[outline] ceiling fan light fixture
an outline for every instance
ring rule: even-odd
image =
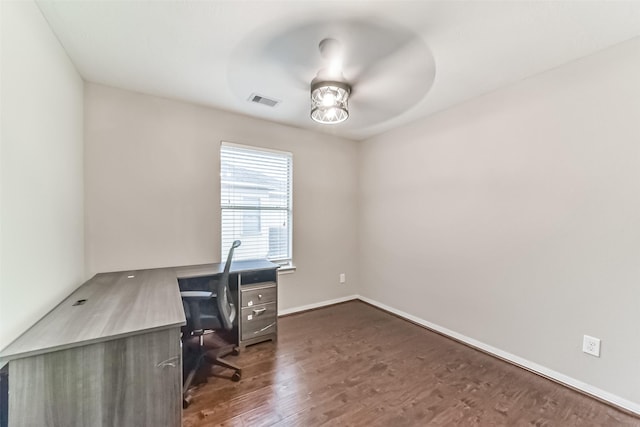
[[[315,121],[322,124],[336,124],[345,121],[349,116],[348,103],[348,99],[351,92],[351,88],[348,84],[337,81],[314,81],[311,85],[311,118]]]

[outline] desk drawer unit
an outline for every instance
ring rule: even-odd
[[[242,339],[243,341],[268,335],[273,334],[276,328],[276,303],[269,303],[250,307],[242,308]]]
[[[240,298],[241,302],[240,335],[240,347],[264,341],[271,340],[275,340],[277,336],[277,286],[276,282],[264,282],[241,286]]]

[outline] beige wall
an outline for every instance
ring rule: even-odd
[[[1,50],[1,107],[2,111],[0,161],[0,350],[52,308],[81,283],[84,278],[83,145],[82,140],[83,118],[83,82],[35,4],[31,2],[1,2],[0,6],[2,43]]]
[[[220,214],[219,149],[221,140],[293,152],[293,191],[293,259],[298,271],[281,276],[280,309],[286,309],[354,294],[357,281],[356,260],[357,173],[356,168],[357,144],[350,141],[190,104],[125,91],[89,83],[85,87],[85,153],[87,270],[91,273],[120,270],[206,263],[220,260]],[[340,273],[347,273],[348,284],[340,286],[338,278]]]
[[[640,407],[640,133],[640,42],[636,39],[471,101],[430,118],[364,142],[361,152],[361,209],[360,226],[361,292],[364,296],[634,402]],[[595,358],[580,352],[583,333],[602,339],[602,358]]]

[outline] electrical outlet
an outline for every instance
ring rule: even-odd
[[[586,353],[600,358],[600,346],[601,342],[600,339],[586,335],[584,335],[583,340],[583,345],[582,350]]]
[[[339,276],[339,280],[340,284],[344,284],[346,281],[346,275],[345,273],[341,273]]]

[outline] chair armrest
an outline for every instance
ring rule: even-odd
[[[182,299],[189,300],[204,300],[213,298],[216,295],[212,292],[208,291],[182,291],[180,292]]]

